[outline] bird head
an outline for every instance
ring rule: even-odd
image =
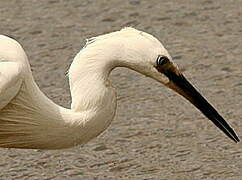
[[[133,28],[125,28],[120,31],[115,32],[107,34],[92,38],[87,42],[87,46],[90,48],[94,47],[96,55],[103,58],[100,58],[109,61],[108,66],[110,70],[117,66],[130,68],[138,72],[154,79],[165,85],[167,87],[173,90],[182,96],[190,102],[197,108],[209,119],[222,131],[231,139],[236,142],[240,141],[238,137],[234,131],[230,126],[223,118],[215,109],[193,86],[185,77],[178,67],[173,61],[172,58],[159,40],[153,36],[147,33],[137,30]]]

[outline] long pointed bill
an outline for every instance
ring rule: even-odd
[[[196,107],[209,119],[221,130],[230,138],[236,143],[240,141],[240,140],[237,135],[231,127],[207,100],[192,86],[189,82],[179,71],[175,66],[170,64],[170,68],[161,68],[157,67],[158,70],[164,74],[169,78],[170,82],[165,85],[167,86],[175,91],[184,97],[189,101]]]

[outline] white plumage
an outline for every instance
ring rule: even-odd
[[[115,114],[116,108],[116,97],[115,90],[109,81],[109,75],[112,69],[119,66],[130,68],[154,79],[155,79],[173,89],[184,96],[180,90],[171,86],[171,79],[166,75],[157,70],[156,57],[161,55],[170,59],[169,64],[176,73],[180,73],[175,64],[173,63],[169,54],[158,40],[149,34],[130,28],[125,28],[120,31],[115,32],[93,38],[88,41],[86,45],[76,56],[68,72],[69,76],[70,88],[72,98],[71,109],[64,108],[54,103],[42,93],[34,81],[28,60],[22,47],[18,42],[8,37],[1,35],[0,38],[0,147],[19,148],[54,149],[66,148],[87,142],[91,139],[97,136],[109,126]]]

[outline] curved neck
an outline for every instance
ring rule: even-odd
[[[69,80],[72,99],[71,109],[75,111],[79,111],[88,110],[100,106],[106,98],[111,98],[107,95],[113,90],[109,81],[109,75],[114,66],[111,62],[110,59],[106,59],[99,54],[98,51],[95,51],[97,55],[90,54],[90,51],[83,49],[74,59],[74,60],[70,67],[69,72]],[[115,97],[110,97],[113,98]]]
[[[6,121],[5,126],[8,126],[8,130],[11,135],[4,139],[5,147],[25,148],[48,149],[57,149],[70,147],[79,144],[84,143],[97,136],[107,128],[115,115],[116,107],[116,95],[114,90],[111,86],[108,79],[110,73],[114,66],[111,62],[110,59],[100,55],[102,53],[97,50],[96,55],[89,53],[94,51],[86,51],[84,48],[75,58],[69,70],[70,86],[72,100],[71,109],[64,108],[56,104],[41,92],[41,91],[35,82],[29,67],[26,66],[23,73],[23,82],[17,95],[0,113],[0,121]]]
[[[18,130],[22,132],[28,132],[28,135],[19,137],[14,136],[8,141],[15,141],[18,137],[17,144],[11,144],[11,147],[24,148],[49,149],[58,149],[65,148],[84,143],[97,136],[109,126],[115,114],[116,106],[116,96],[113,88],[108,83],[108,74],[104,75],[97,69],[91,73],[84,67],[79,70],[83,73],[79,78],[70,76],[70,79],[76,81],[71,81],[72,105],[72,109],[67,109],[56,104],[41,92],[34,80],[31,73],[27,75],[17,96],[6,109],[6,113],[2,111],[1,114],[0,121],[5,118],[17,119],[19,127],[14,125],[14,131],[18,134]],[[17,106],[14,109],[13,106]],[[8,111],[11,111],[10,115]],[[23,127],[26,129],[21,129]]]

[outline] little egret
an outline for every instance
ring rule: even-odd
[[[59,149],[66,148],[85,143],[102,133],[109,126],[115,115],[116,107],[116,93],[109,80],[109,73],[116,67],[126,67],[152,78],[172,89],[187,99],[230,138],[235,142],[239,142],[240,140],[232,128],[208,102],[186,79],[161,43],[156,38],[149,34],[132,28],[124,28],[119,31],[95,37],[88,40],[84,48],[75,57],[69,69],[68,73],[72,100],[70,110],[56,104],[44,95],[34,81],[28,59],[21,45],[16,41],[4,35],[0,35],[0,147],[7,148],[46,149]]]

